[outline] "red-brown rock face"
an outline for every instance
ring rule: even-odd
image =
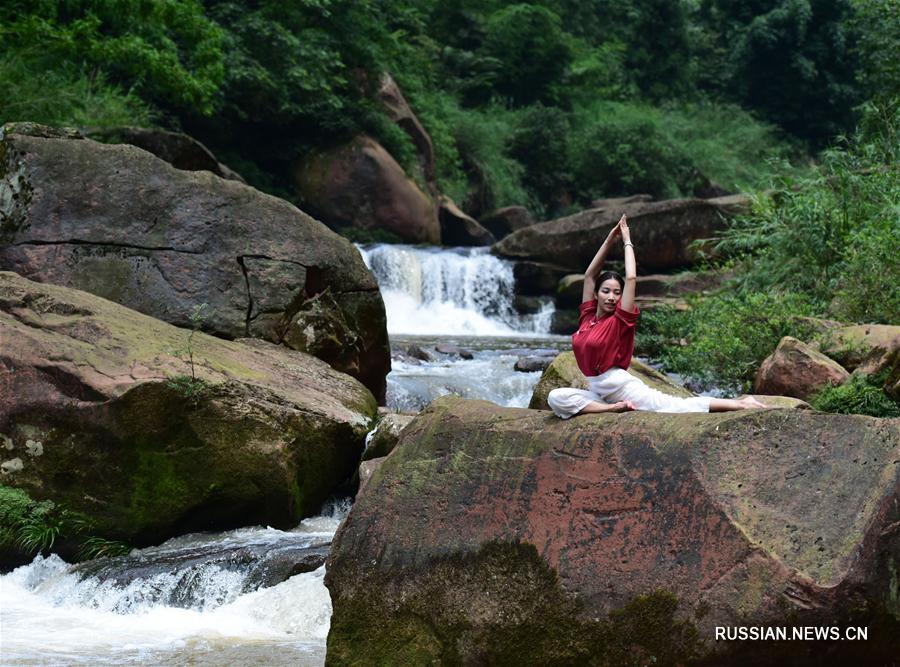
[[[383,229],[408,242],[440,244],[440,227],[435,205],[404,172],[402,168],[382,146],[369,137],[362,136],[327,153],[309,159],[295,171],[295,183],[301,195],[319,217],[334,228],[351,227],[362,229]]]
[[[442,397],[405,428],[398,446],[373,474],[335,540],[326,577],[334,605],[328,656],[336,665],[354,661],[353,656],[393,656],[397,663],[624,664],[638,655],[665,664],[683,663],[717,654],[765,649],[714,642],[715,626],[836,624],[853,613],[876,614],[887,609],[894,625],[867,645],[872,652],[893,645],[900,605],[888,582],[900,554],[900,468],[900,421],[780,410],[694,415],[627,414],[580,417],[564,423],[542,411],[501,408],[488,403]],[[800,651],[841,653],[826,643],[808,643]]]
[[[765,359],[757,372],[754,382],[755,393],[791,396],[802,399],[806,399],[825,387],[840,385],[847,381],[851,375],[841,365],[797,339],[787,336],[782,339],[773,354]]]

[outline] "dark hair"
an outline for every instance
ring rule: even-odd
[[[611,279],[615,279],[619,283],[620,289],[624,290],[624,280],[621,275],[614,271],[604,271],[598,276],[596,283],[596,290],[597,292],[604,281]]]

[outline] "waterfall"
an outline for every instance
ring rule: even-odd
[[[380,244],[371,246],[358,246],[363,259],[379,283],[387,312],[387,325],[389,334],[430,335],[524,336],[547,334],[554,308],[549,298],[539,312],[533,315],[520,315],[514,307],[514,280],[512,263],[490,255],[487,248],[436,248]]]

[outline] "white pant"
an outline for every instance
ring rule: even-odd
[[[638,410],[670,413],[709,412],[710,397],[692,397],[688,398],[674,397],[649,387],[637,377],[620,368],[612,368],[598,376],[587,377],[589,390],[569,388],[553,389],[548,396],[548,403],[555,414],[563,419],[567,419],[577,414],[591,402],[612,403],[623,401],[631,401]]]

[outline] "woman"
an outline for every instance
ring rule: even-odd
[[[627,372],[633,353],[635,329],[639,313],[635,305],[636,262],[626,217],[624,214],[601,246],[585,273],[578,331],[573,336],[573,350],[580,369],[587,379],[589,390],[568,388],[551,390],[547,401],[557,416],[566,419],[578,414],[640,410],[669,413],[723,411],[767,407],[754,398],[732,399],[718,399],[706,397],[678,398],[650,388],[639,379]],[[625,278],[612,271],[601,272],[602,265],[611,247],[620,236],[624,246]]]

